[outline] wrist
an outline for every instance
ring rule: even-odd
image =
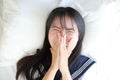
[[[60,71],[64,73],[65,73],[69,71],[69,68],[67,63],[62,64],[64,65],[60,65]]]
[[[72,80],[71,74],[70,73],[69,68],[65,68],[62,72],[61,70],[62,78],[62,80]]]
[[[58,67],[55,65],[51,65],[50,68],[56,71],[58,70]]]
[[[60,70],[63,76],[64,75],[67,73],[69,73],[69,68],[67,67],[65,68]]]

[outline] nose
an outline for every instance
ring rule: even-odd
[[[64,29],[60,31],[62,32],[60,32],[61,36],[65,36],[66,34],[65,30]]]

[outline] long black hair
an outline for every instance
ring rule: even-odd
[[[25,80],[42,80],[42,76],[38,75],[37,75],[36,79],[34,78],[35,74],[38,70],[39,68],[37,67],[41,64],[43,64],[45,68],[46,72],[48,70],[51,64],[52,56],[50,51],[50,47],[51,47],[48,39],[48,35],[50,27],[52,23],[56,17],[60,17],[62,23],[62,18],[65,18],[65,16],[69,16],[71,18],[71,22],[73,20],[76,24],[78,28],[79,36],[77,44],[73,50],[70,56],[68,61],[69,63],[69,69],[72,64],[73,64],[80,54],[81,53],[82,43],[85,33],[85,24],[83,19],[79,12],[74,9],[70,7],[58,7],[56,8],[50,13],[46,22],[45,41],[44,39],[43,47],[41,49],[37,49],[36,53],[33,55],[28,56],[24,57],[20,60],[19,60],[17,64],[17,68],[16,79],[18,79],[20,75],[24,77],[25,78],[27,79]],[[60,77],[60,72],[58,72],[55,78],[55,79],[59,79],[57,78]]]

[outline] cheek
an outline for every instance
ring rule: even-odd
[[[55,36],[55,34],[50,31],[48,37],[49,42],[51,46],[52,46]]]
[[[72,51],[74,49],[77,44],[78,40],[78,37],[73,37],[71,41],[71,45]]]
[[[76,47],[78,40],[78,34],[75,34],[71,36],[71,40],[69,44],[70,44],[69,47],[70,47],[70,51],[71,51]]]
[[[69,43],[68,49],[69,51],[70,56],[72,52],[76,46],[78,41],[78,37],[74,36],[73,37],[72,35],[71,40]]]

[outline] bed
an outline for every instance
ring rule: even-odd
[[[120,1],[118,0],[0,0],[0,80],[15,80],[16,68],[16,64],[19,59],[24,56],[27,55],[33,54],[36,50],[38,48],[42,47],[42,44],[44,39],[45,21],[50,11],[54,8],[60,6],[70,6],[76,9],[81,13],[85,20],[86,26],[86,32],[83,44],[82,54],[93,58],[97,63],[97,73],[101,80],[119,80],[120,68],[119,58],[120,48],[120,5],[119,7]]]

